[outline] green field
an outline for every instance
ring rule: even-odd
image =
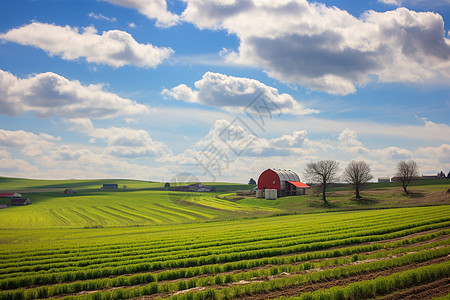
[[[196,193],[178,192],[174,190],[165,190],[162,183],[124,180],[77,180],[55,181],[31,180],[8,178],[0,178],[0,191],[21,192],[23,197],[31,198],[32,205],[20,207],[16,206],[0,210],[0,228],[4,229],[21,228],[82,228],[105,227],[136,226],[197,222],[206,220],[227,219],[238,217],[258,215],[276,211],[277,209],[267,208],[257,204],[247,204],[224,200],[217,197],[221,192],[226,192],[241,186],[223,183],[216,184],[218,193]],[[118,183],[120,188],[116,190],[107,190],[101,189],[103,183]],[[74,195],[68,195],[61,193],[67,188],[73,188],[78,192]],[[5,204],[9,199],[2,199]],[[128,187],[123,190],[123,184]]]
[[[450,256],[450,208],[448,200],[448,181],[416,182],[411,188],[413,196],[403,195],[396,184],[371,185],[362,192],[365,201],[357,202],[352,197],[352,191],[346,187],[336,187],[330,191],[329,198],[334,207],[325,209],[316,195],[283,198],[272,200],[238,197],[231,191],[250,187],[246,185],[217,184],[217,193],[190,193],[164,189],[162,183],[124,180],[86,180],[52,181],[0,178],[0,191],[21,192],[32,200],[32,205],[0,209],[0,299],[126,299],[139,297],[143,299],[273,299],[277,298],[320,299],[364,299],[382,297],[428,299],[445,296],[449,292]],[[105,191],[100,188],[103,183],[127,184],[127,189]],[[76,195],[61,194],[65,188],[76,188]]]

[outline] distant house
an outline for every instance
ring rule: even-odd
[[[72,189],[66,189],[62,192],[65,194],[76,194],[76,190]]]
[[[441,179],[436,175],[423,175],[419,178],[422,179]]]
[[[31,202],[29,198],[12,198],[11,201],[11,205],[27,205],[31,204]]]
[[[103,184],[102,189],[118,189],[118,184]]]
[[[196,184],[192,184],[185,186],[177,186],[177,191],[182,191],[199,192],[215,192],[217,188],[213,187],[204,186],[200,183],[194,183]]]
[[[387,183],[385,182],[389,183],[390,182],[390,178],[388,177],[378,177],[378,183]]]
[[[17,193],[0,193],[0,198],[21,198],[22,196],[21,194]]]

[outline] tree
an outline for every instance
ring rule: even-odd
[[[343,179],[347,182],[351,184],[355,189],[356,198],[358,199],[362,198],[360,195],[360,188],[366,183],[373,178],[370,167],[366,162],[362,161],[351,161],[344,170],[343,175]]]
[[[248,183],[250,185],[255,185],[256,183],[256,181],[252,178],[251,177]]]
[[[410,193],[407,189],[407,187],[413,178],[418,176],[418,166],[416,162],[412,160],[408,161],[400,161],[397,165],[396,177],[398,177],[401,182],[405,193],[409,195]]]
[[[305,168],[305,177],[311,182],[320,184],[322,191],[322,199],[325,206],[329,207],[330,205],[326,198],[326,190],[329,184],[333,182],[337,181],[338,177],[339,166],[339,162],[330,160],[323,160],[321,161],[308,163]]]

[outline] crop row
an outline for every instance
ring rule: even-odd
[[[270,243],[266,240],[249,243],[238,244],[233,247],[227,245],[216,247],[211,247],[204,249],[194,249],[198,251],[188,251],[187,249],[168,253],[153,252],[153,255],[142,253],[133,257],[128,257],[116,256],[108,258],[102,256],[102,254],[98,254],[96,258],[90,257],[80,261],[63,261],[59,263],[53,263],[49,262],[41,263],[36,262],[33,266],[26,265],[22,266],[17,263],[12,267],[7,264],[3,265],[0,274],[0,278],[5,274],[9,274],[8,277],[15,277],[12,273],[33,272],[38,272],[42,270],[50,270],[54,272],[58,269],[60,271],[74,271],[81,270],[84,266],[88,269],[130,265],[142,262],[163,261],[177,259],[186,259],[206,256],[255,250],[260,250],[281,247],[286,247],[303,244],[309,244],[324,241],[330,241],[372,235],[380,235],[401,230],[414,229],[413,233],[418,232],[417,226],[433,223],[432,221],[423,221],[413,224],[394,226],[391,225],[376,229],[348,230],[332,235],[328,233],[324,233],[302,237],[295,236],[276,240],[270,240]],[[444,227],[450,225],[450,221],[431,225],[434,228]],[[426,229],[429,225],[421,226]],[[446,219],[436,220],[439,221],[445,221]],[[61,268],[66,268],[65,270],[61,270]]]
[[[275,290],[287,288],[293,286],[327,280],[333,280],[344,277],[348,277],[412,264],[422,262],[440,256],[430,252],[428,253],[420,253],[408,255],[402,257],[389,260],[370,263],[353,265],[316,272],[276,279],[264,282],[257,282],[244,285],[237,285],[216,290],[211,288],[204,291],[196,292],[189,292],[183,295],[177,295],[169,298],[174,300],[197,299],[229,299],[235,297],[249,295],[262,292],[267,292]],[[447,262],[416,269],[415,273],[419,279],[423,276],[423,280],[416,281],[415,284],[424,283],[445,277],[448,273],[450,269],[450,262]],[[113,295],[108,295],[103,293],[99,295],[104,299],[115,299]],[[394,287],[388,286],[384,290],[385,294]],[[95,297],[84,297],[81,299],[95,299]],[[401,276],[402,272],[393,275]],[[340,299],[338,298],[327,298],[330,299]],[[428,276],[428,271],[432,274]],[[358,296],[353,299],[359,299]],[[309,298],[313,300],[318,298]],[[114,294],[114,290],[110,293]]]
[[[290,225],[277,228],[275,224],[265,224],[254,229],[250,228],[245,231],[244,237],[241,232],[224,232],[224,228],[220,227],[220,232],[215,233],[211,232],[208,234],[200,236],[195,232],[196,239],[193,243],[191,238],[192,234],[170,235],[158,236],[158,238],[153,240],[148,240],[138,243],[134,243],[130,241],[126,243],[121,242],[113,245],[90,245],[87,247],[80,246],[68,248],[49,250],[37,250],[33,251],[28,248],[26,252],[18,251],[6,251],[4,255],[0,255],[0,259],[3,269],[3,263],[8,261],[15,262],[19,259],[29,260],[36,256],[40,259],[55,257],[61,253],[65,260],[69,255],[72,258],[79,256],[86,257],[91,253],[102,253],[114,255],[114,253],[126,256],[135,254],[137,249],[146,249],[155,252],[168,252],[180,250],[235,244],[266,240],[299,235],[321,233],[350,229],[359,227],[363,228],[378,227],[382,225],[389,224],[405,223],[409,220],[431,220],[448,216],[445,212],[441,212],[433,210],[411,215],[409,219],[407,212],[398,213],[398,215],[372,216],[370,218],[359,220],[356,225],[353,218],[346,218],[342,220],[325,220],[321,222],[314,222],[314,224],[302,223],[297,220]],[[298,225],[302,225],[302,232],[298,232]],[[266,229],[270,227],[270,231]]]
[[[244,285],[235,285],[218,289],[211,288],[205,291],[195,292],[189,292],[182,295],[173,296],[172,299],[227,299],[234,297],[248,295],[259,292],[266,292],[291,286],[308,283],[312,283],[324,280],[332,280],[344,277],[355,276],[362,274],[414,264],[448,255],[448,249],[443,248],[406,255],[396,258],[374,262],[327,269],[323,271],[278,278],[264,282],[256,282]],[[169,282],[160,286],[155,282],[151,283],[147,285],[130,288],[122,288],[109,291],[103,291],[77,296],[68,296],[63,299],[125,299],[159,293],[166,293],[197,286],[205,286],[225,283],[228,277],[221,275],[217,275],[198,279],[194,278],[188,281],[184,281],[184,286],[176,282]],[[34,295],[25,295],[26,290],[21,289],[12,291],[8,294],[3,294],[0,299],[23,299]],[[430,270],[437,270],[437,277],[441,277],[446,275],[450,269],[450,261],[437,265],[430,266]],[[40,290],[41,294],[34,297],[45,297],[46,288]],[[419,274],[424,271],[422,269],[418,269]],[[234,280],[232,273],[228,275]],[[214,298],[207,298],[212,296],[213,294]],[[253,277],[254,273],[249,275]],[[241,274],[239,278],[243,278]]]
[[[253,231],[249,229],[244,236],[236,237],[236,232],[231,235],[220,233],[220,237],[208,235],[206,240],[202,239],[196,238],[194,242],[190,241],[184,242],[182,240],[183,236],[177,236],[173,239],[161,238],[154,240],[147,240],[144,244],[138,243],[120,243],[121,247],[102,246],[92,246],[84,251],[69,249],[63,250],[61,260],[67,260],[68,255],[72,258],[79,257],[83,257],[96,258],[89,255],[89,253],[93,253],[97,256],[100,254],[128,256],[145,253],[145,254],[158,253],[162,251],[166,253],[211,247],[256,242],[266,240],[279,239],[301,235],[303,236],[324,233],[330,233],[342,230],[346,230],[355,228],[354,220],[343,222],[335,223],[331,227],[321,223],[308,226],[302,226],[301,234],[296,227],[292,228],[283,228],[276,230],[273,228],[262,235],[260,230]],[[59,256],[55,253],[51,252],[47,254],[48,250],[35,252],[28,249],[27,253],[19,252],[10,252],[1,257],[1,264],[3,268],[7,267],[4,262],[18,263],[20,258],[33,263],[37,260],[32,257],[39,253],[38,259],[41,260],[50,257],[54,259]],[[370,227],[374,227],[386,224],[386,220],[381,220],[370,220]],[[392,219],[387,222],[394,222]],[[363,223],[360,227],[365,227]]]
[[[412,239],[392,242],[387,245],[375,244],[339,249],[332,251],[319,251],[301,255],[274,258],[254,261],[238,262],[221,265],[210,265],[200,267],[165,271],[156,274],[148,273],[144,273],[127,276],[121,276],[113,278],[106,278],[93,280],[79,281],[72,283],[55,285],[48,287],[41,287],[29,289],[25,291],[24,296],[27,299],[39,297],[51,297],[57,295],[72,293],[83,291],[96,290],[114,287],[131,286],[139,284],[194,277],[200,275],[217,274],[233,270],[246,269],[270,265],[277,265],[276,267],[266,268],[254,271],[250,271],[230,274],[222,276],[207,277],[203,279],[194,279],[187,281],[182,280],[177,282],[177,289],[181,290],[198,286],[205,286],[213,279],[214,284],[235,282],[241,280],[248,280],[255,277],[275,275],[285,272],[293,273],[305,270],[323,267],[328,267],[332,265],[345,264],[358,260],[377,259],[385,258],[389,256],[415,252],[450,244],[450,240],[446,240],[413,247],[407,247],[395,248],[389,251],[378,252],[367,255],[361,253],[367,251],[371,251],[389,246],[397,246],[414,243],[414,241],[423,240],[417,237]],[[158,292],[173,290],[173,284],[164,283],[158,286]],[[327,259],[320,262],[297,263],[317,259],[332,258],[336,257],[332,260]],[[450,247],[445,247],[444,253],[450,253]],[[336,258],[342,256],[355,254],[351,257]]]
[[[380,276],[375,279],[357,282],[348,285],[344,287],[338,286],[328,289],[320,290],[313,292],[304,293],[298,297],[291,297],[290,300],[304,300],[327,299],[334,299],[338,300],[342,299],[362,299],[373,298],[388,294],[392,291],[417,286],[428,283],[447,277],[450,270],[450,266],[447,262],[442,264],[432,265],[419,268],[396,273],[389,276]],[[286,299],[287,298],[279,298],[279,300]]]
[[[232,262],[247,259],[279,256],[298,252],[313,251],[339,246],[355,244],[366,242],[377,241],[399,237],[414,233],[442,227],[443,223],[438,223],[399,231],[391,233],[370,235],[353,237],[336,237],[339,239],[328,241],[297,244],[281,247],[277,244],[272,248],[243,250],[221,254],[215,254],[198,257],[188,258],[189,259],[174,257],[172,259],[152,262],[149,260],[140,260],[136,263],[112,267],[108,267],[104,265],[100,268],[76,271],[58,272],[52,268],[47,275],[38,273],[33,274],[25,273],[25,276],[8,277],[0,280],[0,289],[8,289],[33,285],[68,282],[78,280],[84,280],[126,274],[166,269],[199,266],[209,264]]]

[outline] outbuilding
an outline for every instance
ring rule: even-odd
[[[308,189],[311,187],[300,181],[300,177],[293,171],[284,169],[270,169],[270,168],[261,173],[258,179],[258,190],[274,189],[277,190],[277,196],[279,197],[297,195],[306,195],[306,189]]]
[[[11,201],[11,205],[27,205],[31,204],[31,202],[29,198],[12,198]]]
[[[118,184],[103,184],[102,189],[118,189]]]

